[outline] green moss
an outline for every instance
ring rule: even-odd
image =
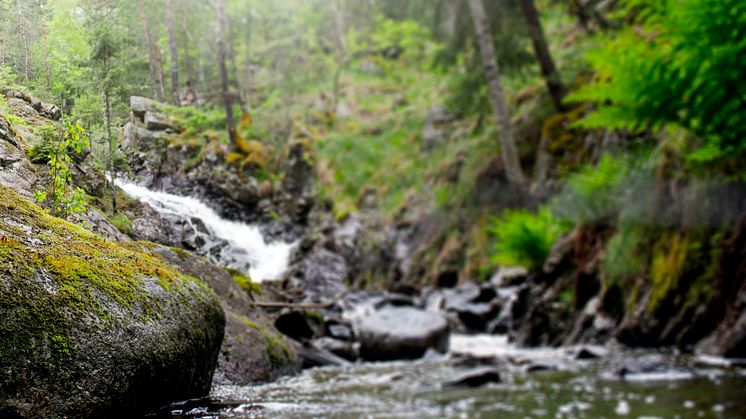
[[[653,289],[649,303],[648,309],[652,312],[656,310],[662,301],[668,296],[671,291],[677,289],[680,280],[686,269],[687,258],[690,244],[686,237],[680,234],[668,234],[656,243],[653,252],[653,256],[651,266],[651,278]]]
[[[0,292],[0,311],[13,321],[4,324],[14,330],[0,330],[0,353],[34,353],[41,345],[48,345],[56,354],[67,355],[74,349],[67,334],[70,323],[84,321],[91,324],[114,321],[109,310],[127,310],[139,316],[155,317],[159,311],[159,301],[157,296],[147,290],[144,280],[155,280],[169,292],[180,294],[195,286],[207,287],[199,281],[176,270],[150,251],[157,245],[142,243],[115,243],[107,241],[80,227],[49,215],[36,205],[23,199],[13,190],[0,186],[0,284],[13,285]]]
[[[267,354],[271,363],[275,367],[281,367],[286,364],[287,364],[291,357],[289,349],[283,341],[270,331],[243,317],[240,317],[241,321],[247,326],[259,332],[264,336],[267,347]]]
[[[232,277],[237,284],[243,289],[247,292],[252,295],[261,295],[262,291],[261,284],[255,282],[250,278],[244,274],[240,271],[233,269],[228,268],[226,270]]]
[[[133,223],[125,214],[119,213],[120,214],[115,214],[108,217],[109,221],[121,232],[127,235],[131,234],[132,230]]]

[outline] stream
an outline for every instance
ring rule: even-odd
[[[274,383],[252,386],[214,386],[210,400],[174,406],[160,417],[229,418],[361,418],[606,418],[621,417],[646,418],[746,418],[746,370],[731,365],[723,359],[697,357],[645,351],[614,350],[600,360],[574,360],[567,349],[523,349],[512,346],[501,336],[478,335],[474,336],[453,335],[450,354],[425,356],[422,360],[405,362],[361,363],[348,366],[314,368],[294,377],[287,377]],[[500,371],[501,381],[475,388],[453,387],[446,384],[473,367],[470,358],[496,356],[492,364]],[[646,365],[652,358],[662,363],[649,371],[628,373],[622,379],[617,372],[622,365]],[[529,367],[544,364],[547,369]]]
[[[746,418],[746,367],[723,359],[638,350],[598,348],[599,356],[578,356],[578,348],[527,349],[514,346],[502,335],[471,335],[453,334],[450,339],[450,350],[444,355],[428,352],[420,361],[360,362],[347,365],[312,368],[272,383],[248,386],[213,385],[210,398],[176,404],[152,416],[158,418],[360,418],[600,418],[623,417],[646,418]],[[205,204],[195,199],[157,192],[129,182],[120,182],[119,186],[128,194],[149,204],[165,218],[176,221],[200,235],[203,245],[196,251],[222,265],[244,270],[256,281],[279,278],[287,268],[294,243],[265,241],[260,227],[225,220]],[[460,378],[486,367],[499,373],[499,381],[473,387],[452,385]],[[351,307],[353,317],[365,316],[364,306]]]
[[[254,281],[258,282],[280,278],[287,268],[291,252],[295,244],[279,241],[268,243],[264,238],[259,226],[232,221],[221,218],[218,213],[203,202],[191,197],[185,197],[152,190],[128,181],[117,180],[117,185],[130,196],[150,205],[163,217],[172,221],[176,219],[181,222],[190,233],[197,236],[195,240],[199,245],[195,252],[210,259],[218,265],[239,270],[248,275]]]

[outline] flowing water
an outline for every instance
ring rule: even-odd
[[[295,377],[288,377],[273,383],[254,386],[215,386],[212,393],[212,404],[204,402],[172,407],[163,417],[236,418],[583,418],[746,418],[746,370],[729,365],[724,360],[617,350],[599,360],[575,360],[564,349],[523,349],[512,346],[501,336],[456,336],[452,337],[451,353],[445,356],[431,356],[411,362],[365,363],[347,366],[310,369]],[[464,354],[480,357],[493,356],[502,381],[476,388],[451,387],[445,384],[471,368],[463,359]],[[665,367],[650,372],[630,373],[623,379],[613,372],[622,364],[652,356],[663,359]],[[527,366],[543,363],[553,367],[546,371],[530,372]]]
[[[294,245],[293,243],[278,242],[267,243],[259,227],[223,219],[214,210],[204,203],[194,198],[181,196],[150,190],[134,183],[118,180],[117,185],[129,195],[152,206],[157,212],[168,219],[178,218],[194,232],[200,233],[204,243],[196,252],[209,257],[214,261],[223,266],[244,270],[255,281],[279,279],[287,268],[289,258]],[[209,251],[217,248],[217,251]]]
[[[627,373],[622,380],[618,373],[621,365],[650,357],[650,352],[615,349],[599,360],[576,360],[567,349],[528,349],[513,347],[504,336],[471,336],[453,335],[448,355],[430,355],[421,360],[408,362],[364,363],[306,370],[298,375],[267,384],[251,386],[214,386],[210,399],[177,404],[156,415],[163,418],[469,418],[746,418],[746,369],[737,367],[724,360],[670,354],[656,355],[664,364],[648,371]],[[294,244],[281,242],[266,243],[259,227],[225,220],[200,200],[153,191],[132,183],[120,182],[120,187],[128,194],[149,204],[165,218],[178,221],[196,231],[202,230],[205,242],[199,251],[221,264],[235,267],[246,266],[253,280],[277,279],[285,271]],[[485,360],[500,372],[501,381],[476,388],[463,388],[446,385]],[[366,315],[363,309],[351,311],[352,315]]]

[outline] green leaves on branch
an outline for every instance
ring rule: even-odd
[[[65,218],[73,214],[80,214],[86,211],[86,194],[83,189],[72,184],[72,176],[70,172],[72,161],[71,152],[82,154],[86,148],[90,147],[90,142],[87,134],[78,122],[74,124],[66,124],[64,132],[59,137],[54,152],[48,155],[49,173],[52,177],[51,189],[52,209],[56,215]],[[47,201],[50,190],[37,190],[34,194],[36,200],[40,203]]]
[[[702,150],[691,155],[694,160],[705,162],[740,155],[746,151],[746,85],[743,81],[746,68],[746,3],[741,0],[685,0],[643,1],[637,0],[632,4],[638,11],[637,20],[643,24],[625,28],[613,38],[608,38],[603,48],[590,54],[590,59],[597,72],[596,80],[571,95],[568,100],[575,102],[591,101],[598,104],[599,108],[581,123],[584,127],[622,129],[638,132],[648,130],[657,131],[670,126],[683,128],[696,135],[702,142],[693,146]]]

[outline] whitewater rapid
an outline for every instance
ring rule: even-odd
[[[287,269],[291,252],[294,247],[294,243],[280,242],[267,242],[258,226],[245,224],[221,218],[214,210],[195,198],[179,196],[163,192],[155,191],[127,181],[117,180],[117,185],[130,196],[148,204],[162,215],[175,216],[190,222],[193,218],[200,219],[212,237],[223,240],[228,243],[227,249],[222,250],[231,253],[234,258],[238,255],[246,260],[250,266],[248,274],[251,279],[257,282],[279,279]]]

